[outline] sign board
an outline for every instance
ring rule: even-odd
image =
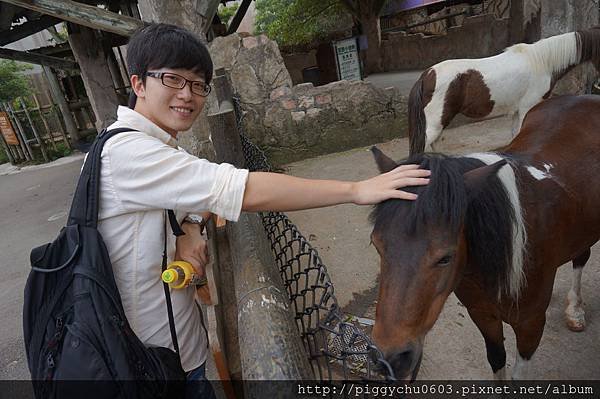
[[[0,131],[4,137],[7,144],[10,145],[19,145],[19,141],[13,128],[8,115],[4,112],[0,112]]]
[[[336,62],[338,71],[338,76],[340,80],[361,80],[361,73],[358,49],[357,41],[355,37],[334,42],[334,46],[336,58]]]

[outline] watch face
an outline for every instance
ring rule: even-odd
[[[201,224],[203,220],[202,218],[196,215],[189,215],[184,219],[187,221],[191,223]]]

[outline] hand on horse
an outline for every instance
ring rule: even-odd
[[[197,224],[183,222],[181,227],[185,234],[176,238],[176,247],[175,260],[182,260],[191,264],[200,276],[206,276],[205,268],[209,260],[207,241],[202,237],[200,230],[200,226]]]
[[[354,203],[360,205],[372,205],[388,199],[396,199],[415,200],[418,195],[400,190],[399,189],[404,187],[425,185],[429,183],[430,170],[419,169],[419,165],[411,164],[400,166],[388,172],[379,175],[367,180],[356,182],[354,188]]]

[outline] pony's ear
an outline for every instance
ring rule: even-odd
[[[484,189],[489,178],[495,176],[502,167],[507,164],[507,160],[503,159],[495,163],[477,168],[464,173],[464,180],[468,195],[469,200],[476,198],[483,189]]]
[[[377,165],[381,173],[385,173],[390,171],[394,169],[399,165],[387,156],[380,150],[376,147],[374,145],[371,149],[373,154]]]

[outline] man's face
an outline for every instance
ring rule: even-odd
[[[144,84],[139,76],[134,75],[130,78],[132,86],[138,98],[136,103],[135,110],[175,137],[179,131],[184,131],[189,129],[204,107],[206,98],[192,92],[189,82],[181,89],[164,86],[160,78],[147,76]],[[152,70],[152,72],[165,72],[177,74],[191,81],[204,81],[204,76],[185,69],[178,69],[161,68]]]

